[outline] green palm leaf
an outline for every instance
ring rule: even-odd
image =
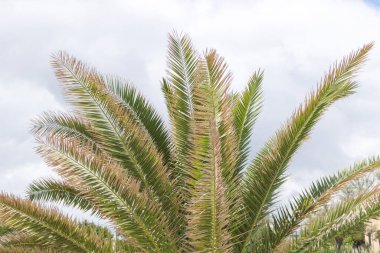
[[[194,121],[193,125],[197,127],[192,130],[191,138],[193,147],[192,168],[194,171],[194,184],[188,209],[190,215],[189,219],[188,234],[191,244],[195,251],[222,252],[229,252],[231,247],[230,242],[230,235],[227,229],[228,223],[228,199],[226,195],[226,183],[223,174],[220,135],[219,129],[221,114],[221,107],[230,83],[230,74],[226,72],[226,66],[222,59],[213,51],[205,54],[205,61],[200,64],[200,72],[202,77],[194,87],[193,95],[194,105]]]
[[[267,230],[264,237],[255,239],[261,242],[266,241],[266,248],[270,248],[275,251],[281,249],[289,236],[296,232],[304,221],[317,212],[327,204],[349,183],[367,173],[372,172],[380,168],[380,157],[374,157],[362,161],[333,175],[326,177],[324,177],[312,184],[309,188],[302,191],[302,193],[285,206],[280,207],[275,214],[271,217],[272,221],[271,226],[265,226],[261,229]],[[258,251],[263,244],[258,243]]]
[[[326,241],[336,235],[337,232],[342,232],[353,227],[360,222],[368,221],[369,219],[378,217],[380,215],[379,188],[374,189],[363,193],[357,197],[340,203],[326,212],[326,213],[318,217],[312,218],[309,223],[303,230],[299,239],[295,243],[291,244],[287,250],[281,250],[281,252],[309,252],[314,251],[321,247]]]
[[[50,136],[62,136],[62,138],[73,138],[80,139],[92,142],[95,144],[94,138],[92,133],[91,126],[87,123],[83,122],[83,120],[78,117],[73,116],[62,113],[56,113],[48,112],[50,113],[45,113],[39,117],[33,120],[32,125],[32,131],[33,135],[39,138],[42,138]]]
[[[27,191],[27,195],[30,200],[36,200],[41,201],[54,202],[68,206],[76,207],[84,211],[88,211],[92,209],[93,205],[89,200],[85,198],[77,188],[66,183],[61,180],[49,179],[41,179],[34,182],[28,187]]]
[[[24,232],[16,231],[18,232],[9,233],[0,237],[0,244],[7,248],[23,249],[27,249],[31,251],[36,250],[40,250],[42,251],[44,246],[49,247],[48,245],[41,245],[41,241],[35,236],[31,236]],[[52,248],[49,248],[49,250],[53,250]],[[58,251],[56,248],[55,250]]]
[[[190,123],[192,115],[193,105],[193,88],[196,76],[196,70],[198,62],[198,57],[193,48],[190,38],[185,35],[182,36],[174,32],[169,38],[168,63],[168,78],[163,81],[162,86],[169,111],[173,143],[172,147],[174,150],[175,163],[174,170],[176,174],[175,178],[179,187],[183,187],[185,182],[183,174],[187,173],[189,153],[189,141],[188,137],[190,132]]]
[[[135,120],[141,123],[141,127],[145,128],[151,137],[158,150],[162,154],[165,164],[169,162],[171,154],[170,153],[170,139],[165,125],[159,114],[155,110],[153,107],[134,87],[127,83],[125,84],[116,79],[108,78],[107,85],[107,89],[115,96],[116,100],[119,104],[123,105],[129,113],[135,117]]]
[[[18,247],[4,247],[0,246],[0,252],[5,253],[60,253],[60,252],[62,253],[62,251],[60,251],[48,249],[35,248],[33,249]],[[67,253],[71,253],[68,251],[64,252]]]
[[[38,151],[52,167],[56,167],[58,173],[68,182],[72,185],[80,189],[81,194],[87,199],[94,204],[95,211],[101,216],[108,218],[116,223],[121,233],[128,237],[137,241],[143,248],[155,250],[161,252],[163,248],[171,249],[175,246],[174,238],[170,238],[169,224],[164,212],[160,208],[158,204],[146,191],[140,192],[140,183],[133,179],[123,174],[123,171],[118,164],[113,163],[105,156],[99,152],[92,154],[92,147],[73,142],[62,142],[52,139],[46,142],[42,142]]]
[[[238,172],[241,172],[246,164],[249,151],[249,145],[253,127],[255,123],[262,106],[262,88],[261,86],[263,78],[263,72],[259,70],[260,71],[255,72],[250,79],[246,88],[238,98],[234,107],[234,124],[236,129],[240,154],[239,159],[237,164]]]
[[[247,172],[243,187],[245,203],[248,219],[243,229],[249,229],[242,245],[242,252],[247,252],[252,244],[252,240],[256,229],[261,219],[268,214],[269,209],[276,197],[278,188],[281,186],[285,179],[285,171],[291,159],[302,143],[308,138],[311,131],[314,126],[328,107],[338,100],[343,98],[353,93],[357,85],[352,79],[365,59],[369,51],[372,47],[372,44],[368,44],[359,50],[351,54],[330,70],[316,91],[312,92],[303,105],[299,107],[285,125],[267,143],[252,162]]]
[[[31,202],[27,200],[23,200],[14,196],[5,194],[0,194],[0,215],[2,219],[2,222],[18,231],[24,232],[36,237],[41,245],[43,244],[47,246],[58,247],[62,249],[77,252],[101,252],[109,249],[109,245],[102,245],[102,241],[94,235],[90,237],[86,235],[79,223],[61,214],[54,209],[46,209],[37,204]]]
[[[122,164],[128,175],[130,175],[141,181],[143,187],[147,189],[160,198],[160,201],[172,211],[172,216],[174,219],[179,218],[178,212],[179,208],[176,200],[178,192],[173,191],[173,187],[170,181],[170,175],[167,167],[150,136],[136,121],[133,115],[118,103],[114,103],[115,99],[106,89],[113,84],[93,70],[88,68],[81,62],[63,53],[54,58],[53,65],[56,69],[56,75],[61,80],[64,85],[66,93],[66,99],[75,106],[78,116],[84,118],[91,123],[94,129],[96,143],[111,156]]]

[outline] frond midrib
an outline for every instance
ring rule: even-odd
[[[266,193],[262,202],[262,205],[260,205],[259,210],[255,216],[254,220],[249,230],[241,252],[245,252],[247,247],[251,240],[251,236],[253,235],[254,229],[255,227],[262,210],[263,209],[269,195],[274,184],[277,180],[278,175],[282,172],[278,169],[270,183],[270,187]],[[280,164],[279,168],[281,168],[285,165],[288,159],[288,157],[293,149],[293,148],[297,143],[300,136],[317,111],[317,108],[320,106],[321,102],[319,102],[315,107],[315,108],[311,114],[302,126],[300,130],[292,140],[291,144],[288,149],[284,157],[284,158]]]

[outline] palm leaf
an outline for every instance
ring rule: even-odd
[[[286,237],[292,234],[306,218],[317,211],[326,204],[341,190],[352,181],[361,177],[366,174],[374,171],[380,168],[380,157],[373,157],[375,158],[366,159],[334,175],[327,177],[325,177],[312,184],[310,188],[304,191],[288,205],[290,209],[284,207],[280,208],[278,214],[273,217],[275,241],[271,241],[271,247],[276,248],[281,241]]]
[[[61,80],[66,93],[66,99],[77,108],[77,114],[91,123],[97,144],[111,156],[122,164],[128,175],[130,175],[141,181],[142,187],[150,191],[159,198],[163,205],[167,207],[176,223],[180,223],[181,216],[178,212],[179,208],[177,199],[179,192],[173,190],[170,180],[170,175],[167,167],[149,134],[136,121],[133,115],[118,103],[115,103],[115,98],[111,93],[107,91],[107,87],[112,87],[108,80],[76,59],[62,53],[54,58],[53,65],[56,69],[56,74],[59,80]]]
[[[0,237],[0,245],[7,248],[24,249],[28,249],[29,251],[38,250],[43,250],[43,247],[50,249],[48,250],[53,250],[49,245],[41,245],[41,242],[38,237],[34,236],[31,236],[24,232],[16,231],[18,232],[15,232],[9,233]],[[54,249],[57,251],[58,251],[58,249]]]
[[[169,162],[171,154],[170,153],[170,141],[168,132],[164,123],[160,116],[153,107],[134,87],[127,83],[123,83],[117,79],[113,78],[107,78],[107,88],[114,96],[117,102],[123,106],[130,114],[134,116],[136,121],[140,122],[142,127],[148,132],[152,139],[158,150],[162,154],[165,164]]]
[[[0,246],[0,252],[5,253],[73,253],[68,251],[54,250],[44,248],[37,248],[29,249],[31,248],[9,247],[4,247]]]
[[[70,184],[81,190],[81,195],[93,203],[95,211],[101,216],[106,217],[113,221],[118,227],[120,232],[133,239],[143,248],[156,250],[157,252],[161,252],[163,248],[171,249],[175,246],[174,238],[169,236],[173,234],[169,230],[168,220],[156,201],[150,197],[148,192],[144,191],[140,191],[140,184],[132,178],[126,176],[118,164],[113,163],[105,156],[99,152],[93,153],[93,147],[74,142],[51,139],[40,144],[38,151],[45,159],[50,166],[55,167],[58,173]]]
[[[253,127],[261,109],[262,105],[262,88],[263,72],[259,70],[252,75],[245,90],[236,99],[235,97],[236,102],[234,108],[234,124],[236,129],[237,139],[238,139],[240,155],[237,164],[237,172],[242,172],[246,164],[249,153],[249,145]]]
[[[60,113],[48,112],[50,113],[45,112],[45,113],[32,121],[32,132],[34,136],[38,138],[42,138],[50,136],[62,136],[62,138],[75,138],[89,141],[95,143],[91,128],[91,126],[87,123],[83,122],[83,120],[78,117],[71,115]]]
[[[357,85],[352,79],[365,59],[369,51],[372,47],[372,43],[363,47],[342,60],[339,64],[332,68],[318,87],[294,113],[285,126],[280,129],[269,141],[259,153],[250,165],[245,179],[243,192],[244,196],[247,215],[248,219],[244,226],[244,230],[248,231],[242,244],[242,252],[247,252],[252,245],[253,236],[260,220],[267,215],[269,209],[276,197],[278,188],[281,186],[285,179],[285,171],[292,157],[296,152],[300,146],[309,136],[312,129],[325,111],[336,101],[353,93]]]
[[[220,135],[219,128],[221,113],[221,104],[228,89],[230,81],[230,74],[226,72],[226,65],[221,58],[217,55],[215,51],[211,51],[205,55],[205,61],[201,63],[200,74],[202,77],[194,87],[194,126],[197,126],[192,131],[191,137],[193,150],[192,163],[194,189],[190,192],[191,197],[188,209],[189,215],[188,236],[195,251],[220,252],[228,252],[231,250],[230,239],[230,234],[227,227],[228,213],[228,200],[226,196],[226,186],[221,165],[222,161]]]
[[[79,190],[65,182],[61,180],[49,179],[41,179],[34,182],[28,186],[27,193],[28,199],[36,201],[36,200],[41,201],[54,202],[68,206],[76,207],[84,211],[88,211],[92,209],[93,205],[90,201],[83,196]]]
[[[358,223],[367,221],[372,218],[376,218],[380,215],[379,188],[376,188],[361,194],[357,197],[346,201],[342,201],[334,207],[329,209],[327,212],[310,220],[308,225],[304,228],[299,239],[295,242],[286,250],[281,250],[281,252],[312,252],[319,248],[329,239],[336,235],[337,232],[342,232],[353,227]]]
[[[178,185],[182,188],[184,183],[183,174],[186,174],[186,170],[188,166],[189,148],[189,143],[188,139],[190,128],[190,122],[192,115],[193,86],[195,81],[196,69],[198,61],[198,56],[194,50],[189,36],[173,33],[169,38],[168,63],[168,78],[164,80],[162,88],[165,92],[165,96],[167,107],[170,108],[169,113],[172,135],[175,160],[175,173],[179,176],[175,176],[178,180]],[[171,94],[169,99],[168,92],[169,90]]]
[[[39,205],[27,200],[23,200],[12,195],[2,194],[0,196],[0,215],[2,218],[2,222],[18,231],[27,233],[38,238],[38,242],[42,245],[50,245],[54,247],[58,247],[62,249],[77,252],[92,252],[90,251],[101,252],[107,250],[108,245],[102,245],[102,241],[94,235],[95,236],[87,236],[79,223],[61,214],[53,208],[46,209]]]

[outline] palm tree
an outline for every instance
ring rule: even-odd
[[[380,157],[375,157],[364,160],[331,176],[321,178],[288,203],[275,208],[281,187],[286,179],[286,171],[291,160],[323,114],[334,102],[354,93],[357,85],[353,79],[373,45],[369,44],[354,52],[332,67],[317,87],[294,112],[289,119],[268,141],[252,160],[248,162],[252,129],[261,109],[263,72],[259,70],[252,75],[245,90],[237,94],[230,90],[231,75],[225,62],[213,49],[200,54],[195,51],[188,36],[174,33],[169,38],[169,48],[167,77],[162,80],[162,90],[164,94],[170,122],[169,129],[159,114],[141,94],[127,82],[100,74],[76,59],[62,52],[54,56],[52,62],[57,77],[62,84],[66,100],[74,107],[72,114],[47,112],[33,122],[32,131],[38,143],[37,151],[62,179],[47,178],[36,181],[27,190],[28,200],[4,192],[0,196],[0,222],[13,230],[0,238],[2,252],[312,252],[321,247],[339,231],[348,230],[356,224],[380,214],[379,193],[377,188],[369,189],[356,198],[342,202],[320,215],[315,214],[353,180],[378,169],[380,165]],[[56,207],[47,206],[46,202],[79,208],[111,223],[108,229],[113,233],[102,232],[60,212]],[[295,232],[299,235],[296,240],[292,239]]]

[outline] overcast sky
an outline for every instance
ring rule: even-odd
[[[166,117],[159,81],[165,73],[167,34],[174,29],[190,34],[196,47],[201,51],[207,48],[215,48],[226,58],[234,75],[233,89],[241,90],[254,70],[261,68],[265,69],[264,90],[264,108],[256,126],[253,138],[253,149],[255,153],[287,118],[304,97],[317,83],[333,62],[367,42],[373,41],[377,44],[359,77],[360,87],[357,94],[336,104],[317,126],[312,137],[297,154],[289,170],[289,181],[285,184],[283,196],[288,196],[322,175],[334,172],[365,157],[380,153],[380,1],[345,0],[341,1],[327,0],[307,1],[303,0],[229,1],[133,1],[61,0],[31,1],[1,0],[0,5],[0,190],[23,194],[26,186],[35,178],[52,175],[51,171],[34,152],[34,142],[29,133],[30,119],[48,110],[68,110],[49,63],[50,54],[63,49],[96,67],[101,72],[123,77],[134,83]]]

